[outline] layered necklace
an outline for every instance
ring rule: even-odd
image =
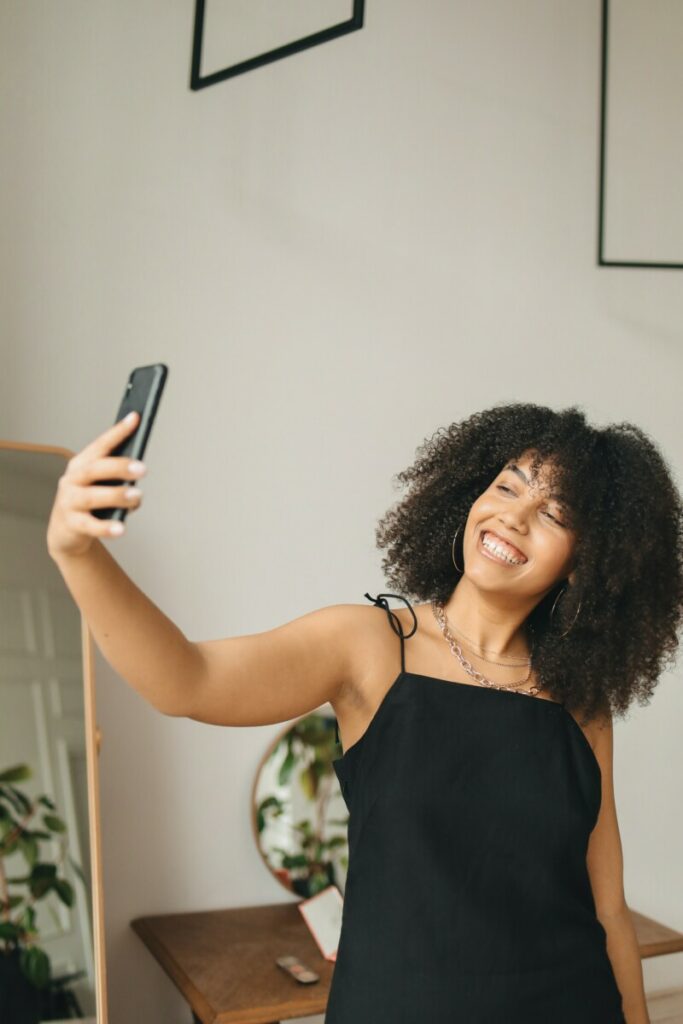
[[[527,683],[531,675],[531,668],[534,645],[532,640],[531,657],[514,662],[504,663],[491,660],[480,655],[482,660],[492,664],[508,667],[515,665],[528,665],[527,675],[516,683],[507,685],[496,683],[477,670],[465,656],[461,646],[451,630],[444,606],[441,602],[432,599],[431,604],[433,613],[452,652],[458,659],[467,673],[481,685],[493,688],[534,696],[540,692],[541,687],[533,685],[528,689],[519,689],[520,684]],[[471,649],[487,653],[497,653],[478,647],[470,642]],[[461,634],[464,640],[470,639]]]

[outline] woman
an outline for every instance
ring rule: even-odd
[[[118,505],[137,509],[141,499],[95,481],[134,475],[125,460],[106,455],[134,426],[121,421],[72,458],[60,483],[48,530],[48,547],[107,661],[160,712],[233,727],[290,720],[330,701],[340,724],[344,753],[333,763],[349,808],[349,863],[340,940],[325,1024],[518,1024],[648,1024],[640,958],[623,888],[622,856],[612,783],[612,716],[649,697],[665,664],[675,656],[683,613],[683,506],[666,464],[653,442],[631,423],[592,428],[576,406],[562,411],[515,402],[477,413],[425,440],[413,465],[397,476],[410,492],[378,525],[377,545],[389,549],[382,566],[406,607],[390,610],[386,595],[367,596],[377,607],[344,604],[324,607],[262,634],[191,643],[129,579],[99,541],[111,525],[88,514],[91,508]]]

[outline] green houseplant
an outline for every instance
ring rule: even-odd
[[[346,868],[348,864],[346,832],[324,838],[327,826],[347,827],[349,818],[333,819],[327,815],[327,805],[333,793],[334,773],[331,761],[339,746],[334,737],[334,721],[324,714],[312,713],[297,720],[273,749],[270,756],[270,761],[280,761],[276,779],[278,786],[291,786],[295,779],[311,806],[311,816],[292,823],[290,829],[290,849],[272,845],[267,852],[271,860],[278,858],[279,864],[274,870],[283,883],[299,896],[307,898],[337,882],[333,858],[338,852],[340,863]],[[260,799],[256,809],[256,820],[259,837],[263,834],[270,821],[280,818],[289,819],[291,801],[271,792]]]
[[[23,1024],[33,1024],[41,1019],[41,992],[49,987],[51,979],[51,967],[48,955],[38,944],[39,934],[36,924],[35,904],[54,892],[59,900],[69,907],[73,906],[75,894],[72,884],[59,873],[66,861],[66,825],[55,812],[57,805],[44,793],[33,800],[15,784],[32,777],[31,768],[25,764],[19,764],[0,772],[0,1019]],[[57,864],[51,863],[40,854],[40,843],[56,838],[60,840],[60,854]],[[23,857],[27,869],[24,874],[9,876],[6,860],[17,852]],[[68,856],[72,867],[83,880],[83,875],[79,866]],[[48,902],[46,906],[55,919],[54,911]]]

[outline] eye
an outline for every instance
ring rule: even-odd
[[[544,514],[546,515],[558,525],[564,528],[564,524],[558,519],[550,513],[546,511]],[[497,488],[506,492],[513,494],[515,493],[511,488],[504,485],[498,484]]]
[[[547,515],[551,518],[551,519],[559,525],[563,525],[558,519],[548,512],[543,513]]]

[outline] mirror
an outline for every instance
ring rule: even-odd
[[[0,833],[0,866],[10,901],[0,938],[0,1018],[19,1024],[64,1019],[106,1023],[103,923],[97,757],[99,742],[95,720],[93,646],[85,623],[46,547],[46,530],[58,480],[73,453],[62,448],[0,441]]]
[[[289,892],[306,899],[334,883],[343,895],[348,863],[347,827],[349,816],[332,763],[339,751],[336,743],[334,714],[317,711],[301,717],[279,734],[267,750],[258,768],[252,792],[252,821],[257,847],[268,869]]]

